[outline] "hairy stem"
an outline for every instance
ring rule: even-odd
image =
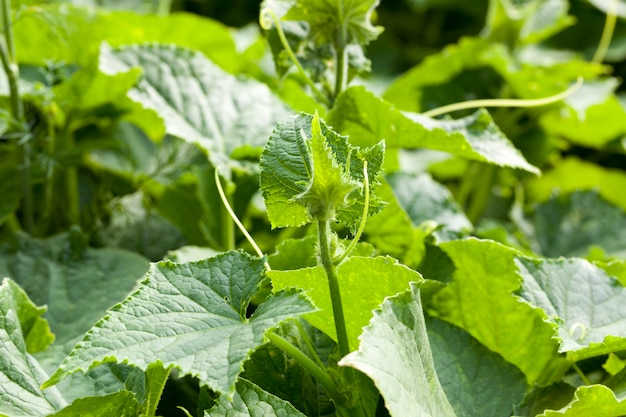
[[[23,133],[24,125],[24,106],[19,91],[18,81],[19,79],[19,68],[16,59],[11,18],[11,7],[10,0],[2,0],[2,21],[4,29],[3,37],[0,38],[0,59],[9,84],[11,111],[13,119],[13,128]],[[32,234],[34,229],[34,215],[33,198],[31,186],[30,167],[30,145],[27,137],[24,133],[22,140],[18,141],[18,158],[21,164],[20,171],[20,181],[23,199],[23,224],[24,228],[27,232]]]
[[[263,8],[260,13],[260,25],[264,30],[268,30],[275,26],[280,40],[283,47],[287,53],[290,59],[298,71],[317,98],[327,107],[329,107],[330,103],[327,97],[320,91],[304,69],[297,58],[290,45],[280,24],[280,22],[274,11],[268,8]]]
[[[350,353],[350,350],[341,296],[340,288],[335,265],[332,258],[331,249],[331,239],[330,220],[327,219],[323,220],[318,220],[318,242],[321,261],[327,276],[328,281],[337,337],[339,351],[342,357]]]
[[[266,335],[269,340],[276,346],[292,357],[294,359],[316,379],[327,391],[330,397],[338,404],[342,404],[346,402],[345,395],[341,394],[338,388],[327,372],[306,355],[299,349],[293,345],[288,341],[277,334],[269,332]]]
[[[333,98],[333,102],[347,87],[348,69],[349,60],[347,54],[347,29],[343,19],[345,19],[343,7],[343,0],[339,0],[339,10],[338,21],[340,26],[337,33],[337,38],[335,41],[336,63],[336,68],[335,89]]]

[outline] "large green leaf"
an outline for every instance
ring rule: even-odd
[[[148,269],[148,262],[142,257],[126,251],[114,249],[93,249],[84,247],[86,237],[79,231],[74,231],[47,239],[36,239],[23,235],[17,235],[15,247],[5,247],[0,256],[0,276],[7,276],[19,283],[36,303],[49,305],[45,317],[56,337],[55,343],[48,349],[37,357],[49,367],[55,367],[71,348],[96,321],[114,304],[124,299]]]
[[[337,274],[343,297],[342,301],[346,316],[346,324],[349,342],[352,349],[356,349],[358,345],[358,339],[363,327],[367,325],[372,315],[372,310],[379,306],[385,297],[394,295],[405,290],[411,282],[421,282],[422,278],[418,273],[400,264],[394,259],[387,257],[368,258],[355,256],[348,259],[337,267]],[[267,274],[272,280],[273,288],[278,289],[296,287],[305,290],[315,304],[320,310],[304,317],[309,322],[336,340],[334,318],[327,278],[321,266],[291,271],[271,271]]]
[[[561,352],[567,352],[569,357],[576,360],[626,349],[626,309],[623,301],[626,296],[626,289],[616,280],[610,277],[602,270],[583,259],[574,259],[542,260],[519,258],[515,261],[523,280],[520,296],[532,306],[541,308],[545,313],[545,319],[555,325]]]
[[[12,280],[4,278],[0,286],[0,358],[0,414],[12,417],[30,417],[47,415],[63,407],[66,403],[56,388],[42,391],[39,387],[48,377],[41,365],[27,351],[26,336],[24,330],[37,333],[46,331],[42,327],[32,328],[33,319],[42,313],[28,298],[22,289]]]
[[[222,395],[216,405],[210,410],[205,411],[204,415],[207,417],[226,417],[236,415],[240,417],[306,417],[289,403],[267,392],[250,382],[243,379],[237,381],[236,392],[231,400]]]
[[[124,390],[104,396],[79,398],[70,405],[55,413],[48,417],[79,417],[83,416],[96,417],[135,417],[139,409],[139,404],[132,392]]]
[[[214,165],[227,167],[233,151],[243,146],[262,149],[275,123],[289,114],[286,106],[263,84],[253,80],[240,79],[223,71],[200,53],[178,47],[154,44],[113,49],[104,43],[100,52],[100,70],[110,75],[126,72],[136,67],[143,69],[143,75],[137,85],[127,93],[131,99],[158,113],[165,123],[167,132],[199,145],[209,153],[209,157]]]
[[[235,381],[250,353],[263,343],[264,333],[284,319],[312,311],[309,302],[301,295],[292,290],[277,293],[259,306],[251,317],[245,316],[249,303],[259,290],[265,266],[262,259],[255,259],[241,252],[232,251],[207,260],[192,263],[178,264],[163,262],[153,265],[139,289],[122,303],[115,306],[80,341],[45,385],[53,385],[66,376],[80,370],[85,371],[103,363],[115,361],[127,363],[145,369],[154,362],[161,361],[165,367],[172,365],[186,374],[194,375],[212,389],[231,395],[235,387]]]
[[[426,319],[426,325],[436,371],[440,382],[449,401],[458,417],[488,416],[493,417],[509,417],[513,408],[524,396],[526,389],[525,377],[517,367],[504,361],[502,357],[483,346],[467,333],[457,327],[436,319]]]
[[[592,385],[588,386],[581,386],[576,390],[574,398],[571,403],[559,410],[547,410],[543,413],[536,417],[585,417],[589,416],[600,417],[620,417],[626,414],[626,400],[616,398],[615,394],[608,388],[602,385]]]
[[[426,148],[443,151],[470,159],[523,170],[538,174],[540,170],[530,165],[494,123],[490,115],[485,110],[480,110],[467,117],[456,120],[437,120],[419,114],[402,112],[389,103],[377,97],[362,87],[352,87],[345,91],[338,99],[328,117],[329,122],[342,133],[349,135],[353,144],[360,146],[372,146],[383,138],[388,148]]]
[[[521,284],[515,261],[518,252],[492,241],[483,241],[472,238],[468,239],[441,243],[439,247],[448,255],[456,267],[452,283],[435,295],[429,305],[429,313],[464,329],[485,346],[522,370],[526,376],[528,383],[550,383],[556,378],[560,379],[567,368],[567,362],[558,355],[558,344],[553,338],[555,332],[554,325],[545,322],[542,313],[516,298],[513,293],[519,289]]]
[[[311,214],[307,210],[307,206],[298,199],[307,192],[315,181],[325,182],[330,179],[331,172],[317,172],[323,178],[314,178],[315,172],[313,165],[316,157],[310,147],[310,139],[313,135],[312,130],[313,116],[302,113],[277,124],[261,157],[260,185],[272,227],[300,226],[312,221]],[[347,137],[338,135],[320,119],[320,132],[325,140],[324,150],[327,158],[337,164],[337,169],[341,170],[356,184],[362,184],[364,179],[363,173],[364,159],[368,162],[367,168],[371,191],[373,190],[384,158],[384,145],[381,141],[370,148],[362,149],[349,145]],[[363,214],[364,199],[358,187],[343,196],[347,201],[345,207],[337,207],[337,219],[353,229]],[[369,213],[377,212],[381,205],[372,194],[370,201]],[[340,186],[336,181],[326,187]]]
[[[514,219],[531,244],[532,248],[535,252],[548,257],[567,256],[581,256],[587,254],[592,247],[599,247],[608,254],[614,256],[623,256],[626,252],[626,212],[621,208],[610,204],[601,197],[596,190],[575,192],[571,194],[554,195],[548,200],[533,207],[532,212],[524,219],[517,215]]]
[[[411,283],[411,289],[394,297],[385,299],[380,310],[376,310],[370,324],[364,329],[359,350],[351,353],[340,361],[338,365],[354,367],[369,376],[380,391],[391,416],[395,417],[412,416],[417,417],[444,416],[456,416],[440,384],[434,364],[425,325],[418,288]]]

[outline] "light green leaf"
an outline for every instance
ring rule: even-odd
[[[272,269],[277,270],[292,270],[309,267],[313,267],[317,264],[316,259],[316,250],[315,245],[317,240],[316,236],[307,236],[301,239],[288,239],[284,240],[277,245],[274,253],[268,255],[268,261]]]
[[[536,417],[586,417],[590,416],[599,417],[619,417],[626,414],[626,400],[616,398],[615,394],[608,388],[602,385],[592,385],[588,386],[582,386],[577,389],[574,398],[571,403],[559,410],[548,410]]]
[[[520,402],[524,396],[527,387],[524,376],[519,369],[482,345],[462,329],[437,319],[426,319],[426,325],[436,371],[444,391],[457,416],[462,417],[487,416],[494,417],[510,417],[513,405]]]
[[[6,415],[12,417],[29,417],[46,415],[63,407],[66,403],[56,388],[44,391],[40,390],[40,385],[49,377],[38,362],[28,353],[26,338],[23,330],[28,328],[42,311],[35,306],[28,298],[23,290],[12,280],[5,278],[0,285],[0,351],[0,399],[0,415]],[[40,330],[31,328],[31,332]]]
[[[229,157],[237,148],[245,145],[255,148],[262,148],[275,123],[289,114],[286,106],[263,84],[253,80],[239,79],[223,71],[200,53],[172,46],[153,44],[113,49],[104,43],[100,52],[100,70],[107,74],[112,75],[139,67],[143,69],[143,77],[128,94],[131,99],[158,113],[165,123],[166,132],[197,144],[207,151],[213,165],[228,167]]]
[[[452,283],[435,295],[429,305],[429,313],[464,329],[490,350],[501,355],[506,361],[515,365],[524,373],[529,384],[538,383],[547,384],[556,379],[560,379],[569,365],[567,361],[558,355],[558,344],[553,339],[555,326],[545,322],[542,313],[513,295],[521,286],[521,279],[517,272],[515,261],[518,252],[492,241],[483,241],[471,238],[470,239],[446,242],[439,245],[456,266]]]
[[[366,45],[377,37],[383,31],[382,27],[373,26],[371,22],[372,13],[379,4],[379,0],[297,0],[295,6],[289,10],[284,19],[289,20],[299,20],[308,22],[315,40],[320,44],[333,44],[337,42],[340,30],[345,31],[346,38],[343,42],[350,44]]]
[[[531,243],[532,248],[535,252],[548,257],[567,256],[582,256],[588,253],[592,247],[600,247],[607,255],[623,257],[626,253],[626,213],[622,208],[611,205],[598,195],[597,191],[581,191],[570,194],[554,196],[544,203],[536,205],[526,219],[515,217],[515,221]]]
[[[145,370],[152,362],[161,361],[165,367],[172,366],[180,369],[182,374],[192,374],[212,389],[229,395],[233,392],[237,376],[242,371],[243,363],[254,349],[263,343],[264,333],[284,319],[312,311],[309,302],[301,295],[291,290],[278,293],[261,304],[250,318],[246,318],[246,310],[251,300],[257,293],[264,276],[264,264],[262,259],[254,259],[244,253],[232,251],[204,261],[182,264],[163,262],[153,265],[139,289],[120,304],[113,307],[101,321],[96,324],[76,346],[45,385],[53,385],[69,374],[90,369],[100,364],[113,361],[127,363]]]
[[[626,349],[626,310],[623,301],[626,296],[626,289],[616,280],[610,277],[602,270],[583,259],[574,259],[542,260],[519,258],[515,261],[523,280],[520,297],[531,305],[542,309],[545,313],[545,319],[555,325],[560,345],[559,352],[568,352],[568,357],[577,360],[619,350]],[[610,336],[610,340],[604,346],[604,340]]]
[[[372,146],[384,137],[387,148],[427,148],[447,152],[470,159],[497,165],[521,169],[537,174],[539,170],[528,163],[520,153],[494,123],[490,115],[484,110],[480,110],[467,117],[456,120],[439,120],[413,113],[403,113],[389,103],[377,97],[362,87],[351,87],[340,96],[328,116],[329,123],[341,132],[350,136],[352,143],[359,146]]]
[[[439,382],[433,361],[431,349],[427,336],[418,288],[411,283],[411,289],[394,297],[385,299],[380,309],[374,312],[374,316],[362,334],[359,350],[351,353],[340,361],[338,365],[353,367],[369,376],[380,391],[391,416],[437,417],[456,416]]]
[[[297,201],[298,197],[304,194],[312,181],[315,169],[309,141],[312,136],[312,116],[303,113],[277,124],[261,157],[260,185],[272,227],[300,226],[309,223],[312,219],[305,206]],[[355,183],[362,184],[364,178],[363,173],[364,159],[368,162],[368,175],[370,183],[370,193],[375,188],[376,180],[384,158],[384,143],[380,142],[370,148],[362,149],[349,145],[347,137],[337,134],[320,119],[321,134],[326,140],[325,148],[331,150],[336,162]],[[354,189],[347,197],[350,204],[337,210],[337,218],[347,226],[354,228],[361,218],[365,201],[359,189]],[[371,194],[369,214],[375,213],[382,207],[375,196]],[[322,172],[322,180],[326,181]]]
[[[139,410],[139,404],[133,393],[128,391],[124,390],[104,396],[80,398],[76,400],[70,405],[55,413],[48,416],[49,417],[110,417],[114,416],[119,417],[136,417]]]
[[[371,318],[373,310],[378,307],[384,298],[406,290],[410,282],[421,282],[423,278],[419,274],[389,257],[368,258],[355,256],[348,259],[337,267],[337,274],[342,294],[349,294],[342,298],[343,306],[346,313],[346,324],[349,342],[352,349],[356,349],[358,345],[358,337]],[[309,268],[292,271],[271,271],[267,273],[271,279],[274,288],[278,290],[284,288],[295,287],[304,289],[319,309],[319,311],[304,316],[309,322],[336,340],[334,318],[327,279],[322,267]]]
[[[230,400],[222,395],[215,407],[204,412],[205,417],[235,416],[242,417],[306,417],[289,403],[267,392],[250,382],[240,378],[237,382],[235,396]]]

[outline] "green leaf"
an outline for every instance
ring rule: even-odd
[[[359,184],[352,180],[346,172],[346,166],[339,165],[331,147],[321,132],[320,118],[316,112],[311,122],[311,138],[304,138],[308,147],[311,167],[310,180],[305,190],[295,197],[295,201],[305,206],[310,217],[322,220],[335,220],[336,210],[340,210],[349,204],[348,198],[351,192],[357,188]]]
[[[252,317],[247,318],[246,311],[251,299],[255,296],[263,279],[264,264],[262,259],[254,259],[244,253],[232,251],[204,261],[181,264],[162,262],[153,265],[139,289],[120,304],[113,307],[102,320],[98,322],[76,346],[45,385],[53,385],[66,376],[80,370],[85,371],[103,363],[115,361],[127,363],[145,370],[152,362],[161,361],[165,367],[172,365],[186,374],[192,374],[212,389],[229,395],[233,392],[237,376],[242,371],[243,363],[254,349],[263,343],[264,333],[284,319],[312,311],[309,302],[301,295],[292,290],[277,293],[258,307]]]
[[[47,417],[81,417],[85,416],[94,417],[109,417],[113,416],[120,417],[136,417],[139,410],[139,404],[133,393],[125,390],[103,396],[81,398],[76,400],[70,405],[55,413]]]
[[[128,94],[131,99],[158,113],[165,123],[166,132],[197,144],[207,151],[214,166],[229,167],[229,156],[238,148],[245,145],[255,148],[262,148],[275,123],[289,114],[287,108],[265,85],[253,80],[239,79],[223,71],[200,53],[176,47],[156,44],[136,46],[114,49],[103,43],[100,53],[100,70],[107,74],[112,75],[139,67],[143,69],[143,77]]]
[[[40,329],[32,328],[32,324],[36,321],[43,311],[35,306],[28,298],[23,290],[12,280],[4,278],[0,286],[0,356],[2,360],[0,368],[0,415],[15,417],[29,417],[46,415],[63,407],[66,403],[56,388],[42,391],[39,387],[48,377],[39,363],[27,352],[27,344],[24,328],[31,331],[33,337],[38,336],[33,332],[40,332]]]
[[[371,22],[372,13],[379,4],[379,0],[297,0],[295,5],[289,11],[283,19],[290,20],[299,20],[308,22],[315,40],[319,44],[335,44],[338,40],[338,32],[345,31],[345,44],[353,44],[366,45],[377,37],[383,31],[382,27],[373,26]]]
[[[338,365],[356,368],[370,377],[381,392],[391,417],[413,416],[417,417],[444,416],[456,416],[439,382],[433,361],[432,354],[427,335],[418,287],[411,283],[411,289],[394,297],[385,299],[380,309],[374,312],[374,316],[362,334],[359,350],[351,353],[340,361]]]
[[[507,362],[500,356],[485,347],[467,333],[457,327],[440,320],[427,318],[426,325],[436,371],[444,391],[457,416],[472,417],[476,416],[509,417],[514,404],[519,403],[524,396],[526,389],[525,377],[518,368]]]
[[[437,233],[439,237],[451,237],[460,235],[472,229],[472,225],[457,202],[447,188],[434,180],[427,174],[417,174],[395,173],[386,177],[394,191],[395,196],[400,204],[410,217],[414,225],[418,226],[427,221],[433,221],[441,228]]]
[[[536,417],[557,417],[561,416],[568,417],[585,417],[589,416],[600,417],[619,417],[626,414],[626,400],[616,398],[615,394],[608,388],[602,385],[592,385],[588,386],[582,386],[577,389],[573,400],[567,405],[559,410],[548,410]]]
[[[560,346],[559,351],[566,352],[573,361],[611,352],[626,349],[626,309],[623,305],[623,300],[626,295],[626,289],[616,280],[610,277],[602,270],[583,259],[572,259],[544,260],[519,258],[515,261],[523,280],[520,297],[531,305],[542,309],[548,322],[553,323],[556,329]]]
[[[421,282],[423,278],[419,274],[389,257],[368,258],[355,256],[348,259],[337,267],[337,274],[342,294],[349,294],[343,297],[343,306],[345,311],[350,313],[346,315],[346,322],[349,344],[354,350],[358,344],[358,337],[361,333],[363,327],[367,325],[372,315],[372,310],[379,306],[385,297],[394,295],[405,290],[410,282]],[[300,288],[307,292],[319,311],[306,315],[305,319],[331,337],[336,340],[334,318],[327,279],[322,267],[318,266],[313,268],[309,268],[292,271],[270,271],[267,275],[271,278],[274,289],[280,289],[292,287]]]
[[[461,327],[485,346],[519,368],[524,373],[529,384],[537,383],[546,384],[560,378],[570,364],[558,355],[558,345],[554,338],[554,326],[545,322],[542,313],[516,297],[513,293],[521,287],[521,279],[517,272],[515,260],[519,252],[491,241],[483,241],[471,238],[463,240],[440,243],[439,247],[447,254],[456,267],[452,283],[435,295],[429,305],[429,314]]]
[[[536,205],[526,219],[513,218],[529,240],[534,251],[547,257],[568,256],[581,256],[587,254],[592,247],[599,247],[608,254],[614,256],[624,256],[626,252],[626,214],[624,209],[610,204],[600,197],[596,191],[582,191],[563,195],[555,195],[546,202]]]
[[[115,249],[103,249],[79,248],[74,242],[84,239],[82,232],[75,231],[46,239],[37,239],[22,235],[17,235],[15,247],[5,247],[0,254],[0,276],[8,276],[17,281],[37,304],[48,304],[48,310],[45,315],[56,338],[55,343],[47,350],[38,355],[39,360],[50,366],[56,366],[83,335],[105,312],[110,307],[124,298],[136,284],[148,268],[148,262],[142,257],[129,252]]]
[[[277,245],[275,252],[268,256],[268,261],[272,269],[277,270],[292,270],[309,267],[313,267],[317,264],[316,259],[316,253],[315,244],[317,240],[316,236],[308,236],[301,239],[288,239],[284,240]]]
[[[350,136],[352,143],[359,146],[372,146],[384,137],[387,148],[427,148],[447,152],[470,159],[502,166],[516,168],[537,174],[540,170],[530,165],[494,123],[490,115],[484,110],[480,110],[467,117],[455,120],[437,120],[418,114],[402,112],[389,103],[377,97],[362,87],[351,87],[340,96],[328,116],[329,123],[333,124],[339,131]]]
[[[243,379],[238,379],[236,387],[236,392],[231,401],[222,395],[215,407],[203,414],[207,417],[233,416],[235,415],[243,417],[247,416],[252,417],[304,417],[306,416],[295,409],[291,404],[267,392],[250,382]]]
[[[597,190],[602,198],[626,211],[626,194],[622,192],[626,187],[626,174],[621,170],[605,168],[595,164],[573,157],[568,157],[559,162],[552,170],[543,173],[542,177],[536,178],[529,181],[526,189],[529,200],[541,203],[549,199],[555,190],[560,190],[562,194],[568,194],[577,190]]]
[[[318,178],[314,179],[315,167],[315,158],[323,158],[323,154],[316,157],[312,154],[313,150],[309,145],[309,138],[313,137],[312,128],[313,116],[302,113],[278,124],[273,132],[261,157],[260,185],[272,227],[302,226],[312,221],[305,205],[297,201],[315,181],[329,181],[325,177],[333,172],[318,172]],[[363,160],[367,160],[370,185],[370,193],[374,189],[384,156],[384,145],[381,141],[370,148],[362,149],[349,145],[347,137],[338,135],[320,119],[320,131],[325,140],[324,151],[318,148],[322,153],[332,150],[332,157],[340,167],[338,172],[342,170],[354,183],[363,184]],[[337,217],[342,223],[354,229],[361,218],[365,201],[360,194],[360,189],[355,189],[346,196],[350,204],[343,208],[337,208]],[[381,205],[373,194],[370,199],[370,214],[377,212]],[[345,181],[340,184],[326,184],[331,187],[344,187]]]

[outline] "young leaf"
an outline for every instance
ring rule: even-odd
[[[337,273],[342,294],[349,294],[343,301],[343,306],[346,313],[346,326],[350,345],[353,350],[358,346],[358,337],[371,318],[372,310],[379,306],[384,298],[405,291],[410,282],[421,282],[422,278],[419,274],[389,257],[366,258],[353,256],[349,258],[337,267]],[[333,313],[328,284],[323,268],[319,267],[309,268],[292,271],[270,271],[267,275],[271,278],[273,286],[276,290],[293,287],[301,288],[310,296],[313,302],[320,310],[304,316],[310,323],[336,340],[336,336]]]
[[[313,149],[309,144],[313,133],[313,116],[302,113],[278,124],[273,132],[261,157],[260,187],[266,204],[269,219],[273,227],[300,226],[309,223],[312,219],[306,205],[298,201],[309,190],[319,188],[319,184],[325,184],[324,189],[331,191],[342,188],[347,199],[346,207],[337,207],[337,217],[344,224],[354,229],[360,220],[363,213],[364,202],[358,188],[348,193],[347,183],[361,184],[363,180],[363,161],[367,159],[367,167],[371,190],[373,189],[384,158],[384,145],[381,141],[370,148],[362,149],[349,145],[347,137],[338,135],[320,119],[319,124],[319,133],[317,149]],[[330,172],[315,171],[316,158],[318,163],[337,164]],[[371,196],[369,214],[377,212],[382,206],[375,196]],[[318,152],[317,156],[312,152]]]
[[[50,387],[69,374],[80,370],[85,371],[103,363],[115,361],[127,363],[145,370],[152,362],[161,361],[164,367],[173,366],[179,368],[183,374],[192,374],[212,389],[230,395],[234,391],[236,379],[250,353],[263,343],[264,333],[284,319],[312,311],[310,304],[302,295],[292,290],[278,292],[259,306],[249,319],[245,314],[251,300],[258,292],[265,267],[262,259],[255,259],[241,252],[232,251],[207,260],[182,264],[163,262],[153,264],[139,290],[111,309],[105,317],[92,328],[45,384]]]
[[[373,26],[371,22],[371,16],[374,10],[379,5],[379,0],[297,0],[295,5],[289,11],[284,18],[288,20],[299,20],[308,22],[315,40],[320,44],[332,44],[336,42],[339,31],[345,31],[345,44],[353,44],[366,45],[377,37],[384,30],[379,26]]]
[[[5,278],[0,285],[0,351],[0,399],[0,415],[5,415],[13,417],[28,417],[46,415],[60,409],[65,405],[65,401],[56,388],[43,392],[39,387],[48,377],[41,366],[27,351],[27,345],[23,327],[28,328],[35,318],[42,313],[28,298],[23,290],[12,280]],[[41,331],[41,329],[31,329],[31,331]]]
[[[135,417],[139,410],[139,404],[133,393],[128,391],[123,390],[106,396],[88,397],[78,399],[68,406],[57,412],[47,417],[77,417],[81,416],[98,417],[109,417],[113,416],[120,417]]]
[[[542,309],[545,315],[545,319],[556,326],[560,346],[559,351],[568,353],[568,357],[577,360],[626,349],[626,311],[623,301],[626,296],[626,289],[618,282],[608,276],[605,272],[583,259],[535,259],[517,258],[516,263],[523,280],[520,297],[531,305]]]
[[[224,417],[235,415],[242,417],[306,417],[289,403],[267,392],[250,382],[243,379],[238,379],[236,386],[236,391],[233,398],[229,399],[222,395],[215,406],[210,410],[205,411],[204,417]]]
[[[560,379],[567,368],[568,362],[558,355],[558,344],[553,339],[555,326],[545,322],[542,314],[512,294],[522,286],[515,262],[518,252],[492,241],[482,241],[471,238],[441,243],[439,246],[453,262],[456,268],[452,283],[435,295],[429,305],[429,314],[443,319],[464,329],[490,350],[499,354],[507,361],[517,366],[526,376],[528,383],[549,383],[556,379]]]
[[[288,109],[265,85],[253,80],[243,80],[224,72],[200,53],[177,47],[154,44],[113,49],[104,43],[100,52],[100,68],[104,73],[112,75],[138,67],[143,69],[143,77],[128,94],[131,99],[158,113],[165,123],[166,132],[197,144],[207,151],[214,166],[229,166],[229,158],[233,151],[244,145],[261,149],[265,144],[265,140],[276,122],[288,115]]]
[[[467,117],[455,120],[437,120],[418,114],[402,112],[389,103],[379,98],[362,87],[351,87],[342,94],[328,115],[329,122],[341,132],[351,137],[351,143],[360,146],[372,146],[382,138],[390,149],[399,148],[425,148],[443,151],[470,159],[502,166],[516,168],[537,174],[539,170],[528,163],[520,153],[494,123],[490,115],[484,110],[480,110]]]
[[[338,365],[353,367],[369,376],[380,391],[391,416],[396,417],[409,416],[422,417],[439,416],[437,417],[456,416],[438,380],[427,335],[418,288],[412,283],[410,290],[396,296],[385,299],[380,310],[375,310],[373,317],[361,336],[359,350],[351,353],[340,361]]]
[[[513,405],[520,402],[524,396],[527,387],[525,377],[519,369],[506,361],[499,355],[489,350],[463,330],[440,320],[427,318],[426,324],[435,366],[439,380],[448,399],[458,417],[490,416],[495,417],[510,417]]]
[[[626,414],[626,400],[623,398],[618,399],[610,389],[602,385],[592,385],[588,386],[581,386],[576,390],[574,398],[571,403],[559,410],[547,410],[542,413],[536,417],[585,417],[589,416],[600,417],[619,417]]]

